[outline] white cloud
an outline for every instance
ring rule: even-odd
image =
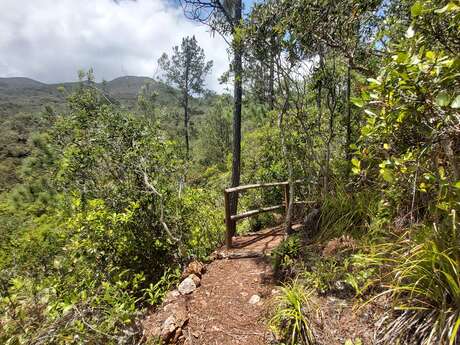
[[[124,75],[154,76],[157,65],[157,60],[163,52],[170,53],[173,45],[179,45],[183,36],[195,35],[200,46],[204,48],[207,58],[215,61],[212,73],[208,78],[208,87],[219,92],[223,89],[218,83],[217,78],[228,69],[228,58],[225,41],[217,35],[213,38],[206,27],[185,19],[181,8],[172,6],[167,0],[153,0],[119,1],[118,4],[112,0],[1,0],[0,25],[0,76],[25,76],[45,82],[58,82],[75,80],[78,70],[94,67],[96,78],[109,80]]]

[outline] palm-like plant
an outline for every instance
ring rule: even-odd
[[[274,313],[269,323],[270,327],[275,334],[287,344],[294,345],[310,345],[315,344],[315,340],[312,327],[310,316],[313,311],[311,298],[314,292],[312,289],[307,289],[296,279],[290,283],[281,288],[281,292],[276,298],[276,305]]]
[[[453,213],[453,222],[450,231],[443,231],[434,225],[433,235],[426,239],[421,243],[410,243],[415,240],[403,241],[398,244],[400,248],[390,261],[394,266],[391,272],[392,281],[387,291],[393,294],[396,309],[399,313],[395,319],[380,329],[379,344],[416,344],[429,345],[433,344],[448,345],[460,345],[460,232]],[[407,253],[408,244],[412,247]],[[406,253],[403,252],[402,248],[406,248]]]

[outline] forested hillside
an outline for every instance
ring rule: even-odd
[[[264,260],[272,265],[278,286],[273,297],[262,295],[265,313],[257,321],[264,322],[271,344],[310,344],[460,345],[460,20],[460,3],[456,0],[268,0],[250,4],[242,1],[182,0],[184,15],[225,37],[230,54],[230,69],[220,79],[234,86],[232,95],[209,92],[205,81],[213,67],[195,37],[187,37],[159,59],[161,81],[137,77],[122,77],[106,83],[96,83],[92,71],[81,72],[79,83],[63,84],[65,91],[25,78],[0,79],[1,134],[0,165],[0,344],[146,344],[168,343],[191,344],[200,337],[168,334],[157,340],[144,334],[142,319],[158,310],[168,291],[183,280],[182,270],[191,262],[217,260],[213,252],[224,245],[225,229],[235,229],[234,237],[278,224],[284,229],[284,241]],[[289,201],[280,212],[266,213],[240,222],[224,217],[223,190],[229,186],[286,181],[289,193],[277,188],[252,189],[238,198],[234,192],[226,205],[231,214]],[[219,276],[229,285],[236,284],[222,268]],[[199,329],[220,329],[208,319]],[[234,315],[224,315],[221,322],[233,322]],[[235,334],[226,334],[229,345],[237,339]],[[201,314],[216,306],[200,305]]]
[[[47,84],[26,78],[0,78],[0,116],[2,120],[0,126],[2,134],[0,141],[0,191],[10,190],[13,186],[21,180],[19,167],[24,158],[30,154],[32,134],[40,131],[48,124],[42,120],[46,113],[63,111],[67,109],[66,97],[80,86],[78,82]],[[179,124],[177,110],[178,91],[160,81],[147,77],[123,76],[107,82],[93,83],[93,87],[97,88],[113,102],[120,106],[138,113],[143,113],[142,104],[139,100],[139,96],[147,98],[159,108],[169,108],[169,122]],[[201,104],[194,115],[200,114],[210,103],[205,101]],[[197,102],[193,98],[191,102]]]

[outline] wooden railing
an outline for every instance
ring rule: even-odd
[[[224,189],[225,222],[226,226],[226,244],[227,248],[232,248],[232,238],[236,232],[236,222],[243,219],[267,212],[271,212],[280,209],[285,209],[285,214],[287,214],[290,200],[289,189],[289,182],[285,181],[286,182],[263,183],[246,185],[235,187]],[[269,206],[247,211],[239,214],[232,214],[230,202],[231,197],[229,196],[233,193],[240,193],[250,189],[273,187],[276,186],[284,186],[284,202],[279,205]],[[300,181],[295,181],[294,183],[302,182]],[[300,204],[305,202],[296,202]]]

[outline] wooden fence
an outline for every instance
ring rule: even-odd
[[[285,208],[285,215],[288,209],[290,200],[289,189],[289,182],[285,181],[285,182],[262,183],[246,185],[235,187],[224,189],[225,222],[226,226],[226,244],[227,248],[232,248],[232,238],[236,232],[236,222],[240,220],[254,216],[263,213]],[[230,203],[230,195],[233,193],[240,193],[250,189],[273,187],[282,185],[284,188],[284,202],[279,205],[269,206],[247,211],[239,214],[232,214]],[[293,183],[298,183],[303,181],[296,181]],[[298,203],[306,203],[304,202],[295,202]]]

